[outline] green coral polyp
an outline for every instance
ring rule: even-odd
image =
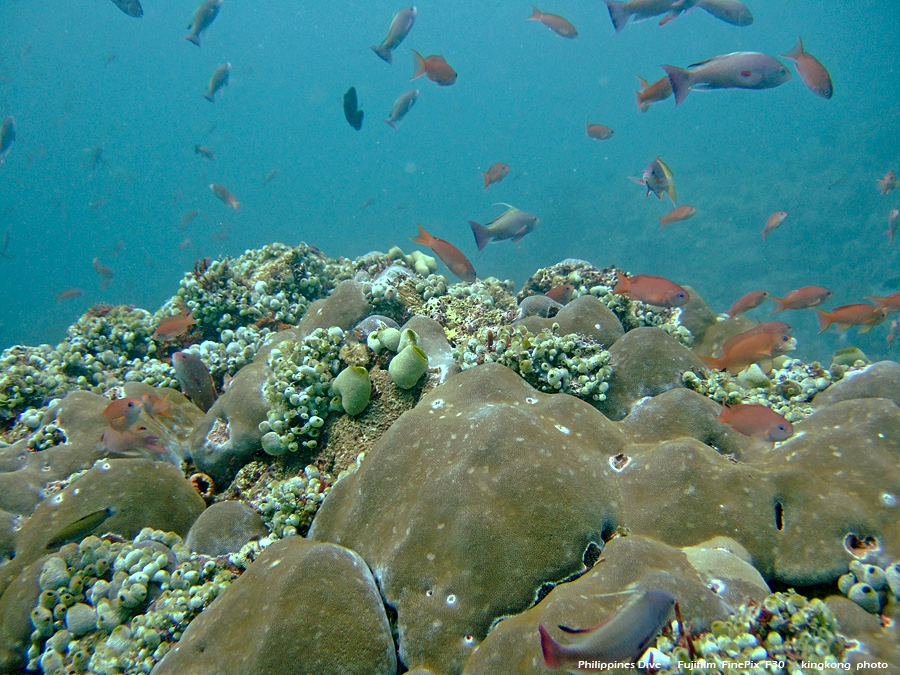
[[[348,415],[355,416],[362,412],[369,403],[371,396],[371,383],[368,376],[368,372],[363,366],[350,366],[340,372],[333,382],[331,388],[332,393],[337,393],[340,397],[341,406]]]
[[[402,389],[409,389],[415,386],[428,367],[428,357],[422,349],[414,344],[407,344],[391,361],[388,369],[391,377],[396,385]]]

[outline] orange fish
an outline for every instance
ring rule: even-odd
[[[866,303],[856,303],[836,307],[830,313],[820,309],[815,310],[818,318],[820,333],[825,331],[830,325],[835,324],[838,330],[845,330],[852,326],[861,326],[860,333],[868,332],[873,327],[883,322],[887,314],[887,308],[874,306]]]
[[[892,244],[893,240],[898,224],[900,221],[900,210],[896,209],[892,209],[889,214],[888,223],[888,229],[885,233],[889,238],[889,245]]]
[[[770,370],[772,358],[796,348],[796,341],[785,333],[778,333],[760,332],[744,338],[734,344],[728,345],[728,349],[723,351],[722,358],[706,357],[701,357],[709,369],[723,370],[735,374],[754,364],[763,364],[763,370]]]
[[[102,289],[106,288],[111,282],[114,275],[110,267],[101,264],[99,258],[95,257],[92,261],[93,270],[102,278],[99,287]]]
[[[785,441],[793,435],[793,427],[785,418],[765,405],[755,404],[741,404],[733,405],[725,404],[716,421],[728,424],[738,432],[754,438],[770,442]]]
[[[56,301],[58,302],[76,298],[81,296],[83,294],[83,290],[78,288],[70,288],[61,291],[54,296]]]
[[[157,328],[150,338],[161,341],[169,341],[181,335],[191,326],[197,323],[193,316],[193,311],[186,316],[182,315],[175,315],[166,317],[161,320]]]
[[[883,179],[878,179],[877,182],[880,194],[885,195],[897,188],[900,183],[892,170],[889,170],[886,174]]]
[[[804,51],[802,39],[798,37],[798,43],[791,51],[781,56],[795,61],[795,66],[801,79],[808,89],[818,96],[829,100],[833,94],[833,84],[827,69],[814,57]]]
[[[757,307],[762,304],[769,295],[767,291],[758,291],[749,292],[734,302],[730,309],[726,313],[730,318],[746,312]]]
[[[574,39],[578,36],[577,30],[575,29],[574,25],[564,18],[554,14],[543,13],[533,6],[533,11],[528,20],[540,21],[544,25],[549,28],[562,37]]]
[[[832,295],[831,291],[823,287],[813,286],[808,286],[793,290],[786,294],[784,300],[770,295],[770,299],[775,302],[778,306],[776,310],[770,313],[770,315],[784,310],[793,309],[804,309],[813,307],[820,304]]]
[[[617,283],[613,290],[613,294],[623,294],[630,298],[658,307],[680,307],[687,303],[690,299],[688,292],[680,286],[662,277],[646,275],[635,275],[629,278],[616,269]]]
[[[416,225],[419,229],[419,235],[411,240],[429,247],[445,264],[453,274],[464,281],[471,283],[476,280],[476,274],[472,264],[461,251],[447,241],[433,237],[420,225]]]
[[[685,220],[695,215],[697,211],[695,207],[687,205],[683,205],[675,208],[665,216],[659,218],[660,224],[660,229],[662,229],[669,224]]]
[[[123,432],[132,428],[138,422],[142,408],[142,403],[140,399],[136,398],[123,398],[112,401],[106,408],[104,412],[111,428],[119,432]]]
[[[165,397],[159,397],[146,391],[141,397],[141,403],[144,411],[152,417],[160,416],[171,417],[169,400]]]
[[[422,57],[417,51],[411,50],[414,56],[415,61],[414,74],[412,80],[424,75],[439,86],[450,86],[456,82],[458,75],[446,61],[442,55],[432,55],[426,58]]]
[[[639,91],[635,93],[638,108],[640,112],[645,112],[649,109],[650,105],[667,99],[672,96],[672,88],[670,79],[666,76],[651,84],[642,78],[638,76],[641,88]]]
[[[769,216],[765,224],[764,229],[762,232],[763,239],[765,240],[769,232],[779,227],[789,215],[785,212],[775,212]]]
[[[482,172],[484,180],[484,188],[485,190],[491,185],[501,181],[510,173],[510,168],[506,163],[499,162],[492,165],[487,172]]]
[[[587,122],[586,126],[587,130],[587,136],[599,140],[605,140],[610,138],[614,135],[614,131],[605,125]]]
[[[723,343],[722,348],[723,354],[731,350],[733,346],[752,336],[763,333],[776,334],[787,334],[792,330],[791,326],[784,322],[778,321],[760,322],[749,330],[736,334],[729,338]]]
[[[223,186],[216,184],[211,184],[210,188],[214,193],[216,197],[229,206],[230,206],[237,210],[239,206],[239,203],[231,192]]]
[[[575,287],[571,284],[562,284],[551,289],[544,295],[547,297],[563,305],[567,304],[572,298]]]
[[[900,310],[900,292],[896,292],[883,297],[866,297],[866,299],[872,301],[877,308],[882,308],[886,309],[888,314],[891,314]]]
[[[103,433],[98,447],[104,450],[109,454],[124,457],[143,457],[141,450],[150,450],[159,454],[167,454],[167,449],[157,444],[160,438],[151,435],[143,436],[137,434],[130,430],[118,431],[108,426]]]

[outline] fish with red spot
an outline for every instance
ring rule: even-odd
[[[687,205],[683,205],[673,209],[665,216],[659,218],[660,224],[660,230],[669,224],[686,220],[696,214],[697,210],[695,207]]]
[[[484,188],[485,190],[491,185],[501,181],[510,173],[510,168],[506,163],[498,162],[489,167],[488,172],[482,172],[484,180]]]
[[[782,211],[773,213],[769,216],[765,224],[762,234],[764,241],[769,233],[770,232],[779,227],[789,215],[787,213]]]
[[[635,93],[638,108],[640,112],[645,112],[649,109],[650,105],[664,100],[672,96],[671,80],[666,76],[651,84],[639,76],[637,78],[640,84],[640,90]]]
[[[828,70],[813,56],[805,52],[802,39],[798,37],[796,46],[789,52],[781,56],[793,60],[801,79],[806,87],[815,94],[825,99],[830,99],[833,94],[833,84]]]
[[[887,315],[887,308],[879,307],[866,303],[855,303],[837,307],[829,312],[816,308],[820,332],[824,332],[827,328],[833,324],[840,330],[845,330],[852,326],[861,326],[859,333],[865,333],[884,321]]]
[[[414,80],[424,75],[439,86],[450,86],[456,82],[458,76],[456,72],[446,61],[442,55],[432,55],[427,57],[423,57],[417,51],[412,50],[414,57],[414,76],[410,79]]]
[[[667,165],[662,161],[661,157],[657,157],[645,167],[640,177],[629,176],[629,180],[645,186],[647,191],[645,196],[649,196],[652,193],[662,200],[662,194],[667,194],[675,206],[677,199],[675,187],[674,175]]]
[[[471,283],[476,280],[476,274],[473,265],[460,250],[447,241],[433,237],[421,225],[417,225],[419,232],[418,236],[410,239],[414,242],[430,247],[435,254],[441,259],[453,274],[464,281]]]
[[[167,449],[159,444],[159,438],[152,435],[140,435],[131,430],[118,431],[108,426],[103,433],[97,447],[107,454],[123,457],[146,457],[144,451],[150,451],[158,455],[167,453]]]
[[[759,290],[747,293],[733,303],[730,309],[724,313],[730,317],[734,317],[760,306],[769,296],[768,291]]]
[[[882,179],[877,180],[878,187],[880,195],[885,195],[891,192],[899,186],[900,182],[892,170],[889,170]]]
[[[617,283],[612,292],[658,307],[680,307],[686,304],[690,299],[689,293],[681,286],[671,281],[661,277],[648,275],[635,275],[631,277],[627,277],[620,271],[616,269]]]
[[[161,320],[157,328],[151,336],[152,339],[160,341],[169,341],[181,335],[191,326],[197,323],[193,316],[193,311],[187,315],[176,315],[165,317]]]
[[[746,89],[759,90],[777,87],[791,78],[790,73],[784,65],[770,56],[755,52],[735,52],[692,64],[686,70],[667,64],[662,66],[671,81],[676,107],[682,103],[691,89]]]
[[[727,424],[740,433],[750,437],[769,442],[778,442],[785,441],[793,435],[793,426],[786,418],[764,405],[758,404],[725,404],[716,421]]]
[[[533,6],[533,11],[528,20],[540,21],[544,25],[562,37],[572,39],[577,38],[578,34],[574,25],[564,18],[555,14],[543,13],[537,8]]]
[[[810,308],[820,304],[833,295],[832,292],[827,288],[816,286],[807,286],[788,292],[783,299],[771,296],[770,299],[778,305],[777,309],[770,313],[771,314],[790,309],[794,310]]]
[[[139,398],[126,398],[116,399],[109,404],[104,411],[104,415],[107,419],[110,427],[115,430],[121,432],[131,429],[137,422],[140,416],[142,409],[142,403]]]

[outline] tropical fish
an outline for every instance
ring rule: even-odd
[[[770,442],[776,442],[785,441],[793,435],[793,428],[790,422],[781,415],[764,405],[758,404],[729,404],[725,403],[719,415],[715,420],[727,424],[740,433],[750,437]]]
[[[183,214],[179,224],[179,228],[183,229],[191,222],[196,218],[199,213],[199,209],[191,209]]]
[[[57,293],[54,297],[57,302],[68,300],[80,297],[83,293],[83,290],[79,288],[68,288],[70,289],[65,289]]]
[[[169,341],[181,335],[191,326],[197,323],[193,316],[193,311],[187,315],[176,315],[165,317],[161,320],[157,328],[151,336],[152,339],[162,341]]]
[[[785,310],[792,309],[806,309],[820,304],[832,295],[831,291],[823,287],[813,286],[808,286],[793,290],[786,294],[783,299],[781,299],[770,295],[771,300],[777,304],[778,308],[769,315]]]
[[[485,226],[473,221],[468,221],[474,235],[478,251],[482,251],[490,241],[499,241],[507,239],[517,242],[536,228],[540,221],[532,214],[520,210],[508,204],[501,203],[500,205],[507,206],[507,210]]]
[[[205,0],[197,9],[187,27],[191,32],[184,38],[200,47],[200,36],[212,23],[215,19],[220,9],[223,0]]]
[[[795,66],[805,86],[816,95],[829,100],[833,94],[833,85],[830,75],[825,67],[814,57],[804,51],[802,39],[798,37],[798,43],[791,51],[781,56],[795,61]]]
[[[886,341],[888,346],[890,347],[892,343],[900,334],[900,320],[896,319],[893,319],[890,324],[888,333],[886,337]]]
[[[586,124],[587,136],[599,140],[605,140],[610,138],[614,135],[614,131],[605,125],[587,122]]]
[[[387,35],[382,43],[371,48],[378,56],[390,64],[392,63],[392,51],[401,44],[413,26],[417,13],[417,7],[413,6],[402,10],[394,17],[391,24]]]
[[[139,398],[125,398],[117,399],[110,402],[104,411],[104,415],[107,419],[110,427],[116,431],[125,431],[130,429],[138,422],[142,408],[142,403]]]
[[[446,61],[442,55],[431,55],[426,58],[421,56],[418,52],[412,50],[415,62],[413,80],[423,75],[440,86],[450,86],[456,82],[458,75]]]
[[[566,283],[552,288],[543,295],[563,305],[567,304],[573,297],[575,288],[573,284]]]
[[[110,517],[117,513],[116,509],[107,507],[88,514],[67,525],[56,533],[45,545],[45,551],[55,551],[67,544],[79,541],[95,530]]]
[[[148,415],[154,418],[158,416],[171,417],[170,411],[171,407],[167,397],[159,397],[146,391],[140,398],[143,409]]]
[[[101,280],[99,286],[102,289],[106,288],[112,281],[114,274],[111,268],[101,264],[99,258],[95,257],[92,261],[92,266],[95,272],[100,276]]]
[[[429,234],[421,225],[417,225],[419,232],[418,236],[410,239],[414,242],[428,246],[441,259],[454,275],[470,284],[476,280],[476,274],[473,265],[459,249],[445,240],[436,238]]]
[[[208,85],[208,90],[201,95],[210,102],[214,102],[214,96],[220,89],[228,84],[231,70],[231,65],[229,61],[218,66],[212,75]]]
[[[699,0],[696,4],[696,6],[703,9],[717,18],[733,25],[742,27],[751,25],[754,19],[749,9],[742,3],[736,0]]]
[[[585,662],[601,663],[605,664],[634,662],[641,656],[654,639],[672,619],[676,604],[675,596],[665,590],[640,590],[602,623],[592,628],[575,630],[559,626],[565,632],[577,635],[577,640],[568,645],[562,645],[554,639],[543,625],[538,625],[545,665],[549,668],[578,668],[580,673]]]
[[[398,124],[406,115],[411,109],[415,103],[419,94],[419,90],[412,90],[402,95],[395,101],[389,118],[384,120],[389,125],[396,129]]]
[[[204,159],[208,161],[212,161],[216,159],[213,151],[209,148],[198,144],[194,146],[195,154],[199,154]]]
[[[617,283],[613,290],[613,294],[622,294],[630,298],[658,307],[681,307],[691,299],[689,293],[679,285],[664,278],[650,275],[635,275],[631,277],[627,277],[620,271],[616,269]]]
[[[532,15],[527,19],[539,21],[544,25],[549,28],[562,37],[574,39],[578,36],[577,30],[569,21],[562,17],[554,14],[543,13],[533,6],[533,10]]]
[[[492,165],[487,172],[482,172],[484,180],[484,188],[485,190],[491,185],[501,181],[510,173],[510,167],[504,163],[499,162]]]
[[[781,354],[796,348],[796,340],[783,333],[760,332],[747,336],[732,344],[725,343],[729,349],[724,349],[722,358],[706,357],[701,358],[709,369],[725,370],[730,373],[737,373],[754,364],[764,364],[763,370],[771,370],[771,360]]]
[[[113,3],[124,13],[129,16],[136,18],[140,18],[143,14],[143,10],[139,0],[112,0]]]
[[[683,205],[673,209],[665,216],[659,218],[661,230],[667,225],[675,222],[679,222],[687,219],[695,215],[697,211],[695,207],[687,205]]]
[[[867,303],[855,303],[837,307],[829,312],[816,308],[820,332],[824,332],[832,324],[836,325],[838,330],[845,330],[852,326],[862,326],[859,332],[864,333],[884,321],[888,313],[886,308],[871,305]]]
[[[158,445],[159,438],[152,435],[140,435],[129,429],[124,431],[117,431],[111,427],[107,427],[101,437],[97,447],[108,454],[123,457],[133,457],[137,458],[146,456],[143,451],[148,450],[159,455],[167,452],[166,448]]]
[[[897,188],[900,182],[892,170],[889,170],[886,174],[883,179],[878,179],[877,182],[880,194],[885,195]],[[0,143],[0,157],[4,151],[2,148],[2,143]],[[2,139],[2,129],[0,129],[0,139]]]
[[[769,232],[779,227],[789,215],[785,212],[775,212],[769,216],[765,224],[762,234],[763,239],[765,240]]]
[[[661,159],[661,157],[657,157],[645,167],[640,178],[629,176],[629,180],[645,186],[647,190],[645,197],[652,193],[656,195],[659,199],[662,199],[662,193],[667,194],[674,205],[677,199],[673,174],[669,168]]]
[[[231,192],[223,186],[216,184],[211,184],[210,188],[214,193],[216,197],[229,206],[230,206],[237,210],[239,206],[239,203]]]
[[[364,112],[358,109],[358,103],[357,94],[355,88],[351,86],[344,95],[343,100],[343,108],[345,117],[348,123],[356,130],[360,130],[363,122]]]
[[[179,382],[185,394],[191,399],[193,403],[205,413],[211,408],[217,397],[215,387],[208,368],[199,357],[190,352],[175,352],[172,357],[172,364]]]
[[[767,322],[759,322],[752,328],[746,331],[734,335],[729,338],[723,343],[722,348],[723,354],[731,350],[733,346],[752,336],[763,333],[776,334],[787,334],[792,330],[791,326],[784,322],[778,321],[769,321]]]
[[[273,169],[267,173],[263,180],[263,185],[267,185],[275,176],[278,172],[278,169]]]
[[[671,80],[666,76],[651,84],[642,78],[638,76],[641,89],[635,93],[638,108],[640,112],[646,112],[649,108],[651,104],[667,99],[672,95]]]
[[[730,318],[746,312],[761,305],[769,296],[768,291],[759,290],[750,292],[746,294],[734,302],[729,310],[725,312]]]
[[[790,73],[784,65],[770,56],[755,52],[736,52],[689,65],[690,70],[667,65],[662,66],[670,79],[677,106],[685,99],[691,89],[764,89],[776,87],[790,79]]]
[[[4,163],[5,158],[16,139],[16,130],[15,121],[12,116],[7,116],[0,124],[0,165]]]
[[[896,209],[892,209],[889,214],[888,221],[888,228],[885,232],[889,238],[888,245],[892,244],[897,229],[898,223],[900,220],[900,210]]]
[[[631,0],[627,2],[617,2],[610,0],[605,0],[616,33],[620,32],[632,17],[637,22],[665,14],[659,25],[664,25],[695,5],[698,0]]]
[[[882,308],[886,309],[888,314],[891,314],[900,310],[900,292],[896,292],[883,297],[866,297],[866,299],[872,301],[877,308]]]

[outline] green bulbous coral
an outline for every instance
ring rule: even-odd
[[[348,415],[354,416],[362,412],[368,404],[371,397],[372,386],[368,376],[368,371],[363,366],[348,366],[333,380],[330,391],[339,395],[342,407]]]
[[[402,389],[411,389],[428,369],[428,358],[424,351],[416,345],[409,343],[390,361],[388,370],[391,377],[396,385]]]

